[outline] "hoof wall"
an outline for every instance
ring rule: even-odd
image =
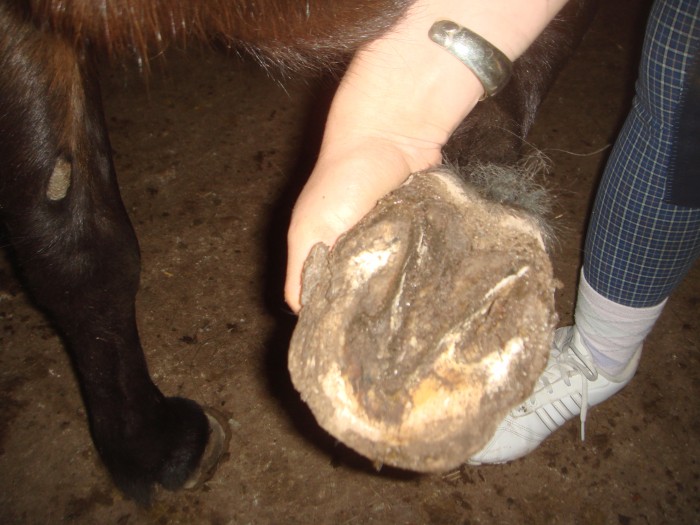
[[[231,435],[230,428],[224,416],[216,410],[209,408],[203,408],[208,421],[210,429],[207,444],[199,464],[197,468],[188,479],[182,487],[187,490],[195,490],[199,488],[207,481],[211,479],[228,450]]]

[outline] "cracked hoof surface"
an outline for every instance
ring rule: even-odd
[[[459,465],[484,446],[508,411],[529,396],[546,363],[554,322],[554,284],[551,265],[535,221],[509,208],[485,201],[446,169],[414,174],[405,184],[382,200],[358,225],[342,237],[331,251],[324,245],[315,246],[304,265],[302,307],[290,347],[289,366],[293,382],[323,428],[339,440],[375,462],[422,472],[444,471]]]

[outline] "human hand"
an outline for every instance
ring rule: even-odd
[[[402,184],[411,173],[440,164],[442,147],[463,117],[478,100],[483,91],[478,81],[468,70],[434,45],[397,43],[394,39],[380,39],[356,55],[337,92],[330,111],[318,161],[295,206],[288,234],[288,259],[285,297],[292,310],[298,313],[302,265],[311,248],[318,242],[333,246],[338,237],[357,223],[385,195]],[[418,71],[428,72],[438,62],[445,69],[438,75],[417,75]],[[451,70],[458,80],[447,85],[442,82],[445,70]],[[436,83],[443,83],[440,89],[435,88]]]
[[[491,42],[513,59],[521,54],[566,0],[538,0],[514,6],[510,0],[476,0],[466,3],[461,0],[417,0],[406,17],[388,33],[360,50],[353,59],[334,98],[328,118],[318,161],[295,206],[288,234],[288,255],[285,296],[287,302],[294,312],[300,311],[301,268],[311,248],[320,241],[332,247],[338,237],[357,223],[385,195],[402,184],[410,174],[440,164],[441,149],[459,124],[477,103],[483,93],[483,87],[471,71],[443,49],[429,40],[426,34],[434,21],[451,17],[456,20],[469,20],[470,28]]]

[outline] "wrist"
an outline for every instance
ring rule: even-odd
[[[402,146],[437,146],[438,150],[444,145],[459,124],[473,108],[485,92],[479,80],[472,72],[443,49],[428,38],[429,23],[420,33],[411,28],[398,28],[360,50],[355,56],[339,88],[330,111],[324,137],[324,145],[368,137],[394,139]]]
[[[434,22],[445,19],[452,20],[478,34],[503,52],[512,61],[528,47],[566,0],[531,0],[515,2],[511,0],[418,0],[409,9],[405,17],[385,35],[369,44],[357,53],[342,82],[329,115],[327,131],[331,132],[335,124],[342,130],[377,132],[407,139],[444,145],[459,124],[485,94],[482,84],[472,71],[443,48],[430,40],[428,33]]]

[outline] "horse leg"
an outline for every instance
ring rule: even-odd
[[[0,171],[0,213],[8,232],[20,271],[37,303],[43,308],[65,340],[86,404],[93,441],[117,486],[129,496],[146,503],[156,482],[168,489],[179,489],[196,469],[207,443],[209,431],[208,418],[197,404],[187,399],[165,397],[151,381],[137,331],[134,302],[139,280],[140,262],[137,240],[121,200],[113,165],[94,68],[84,50],[78,51],[58,37],[46,34],[23,20],[22,13],[3,3],[0,7]]]

